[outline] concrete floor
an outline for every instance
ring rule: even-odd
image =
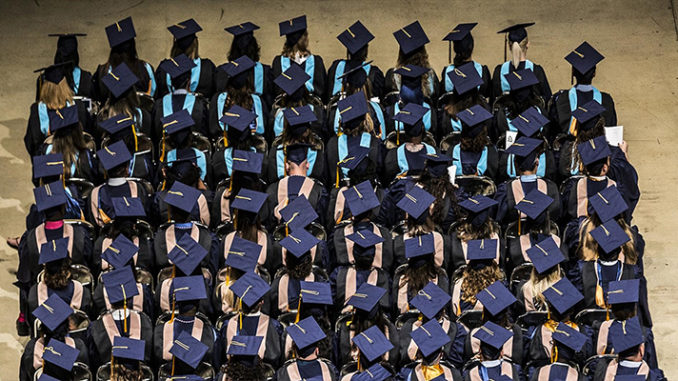
[[[370,46],[370,56],[384,71],[395,63],[397,48],[392,32],[418,18],[432,41],[427,48],[432,63],[438,72],[447,62],[447,44],[440,39],[458,23],[477,21],[481,23],[474,29],[476,60],[492,68],[503,59],[503,38],[494,31],[518,22],[536,21],[530,32],[529,58],[545,67],[553,91],[570,86],[569,65],[561,58],[585,39],[607,57],[599,66],[595,85],[614,96],[620,124],[624,125],[632,162],[639,172],[642,197],[634,218],[646,240],[645,260],[659,361],[668,376],[678,375],[678,352],[671,350],[678,337],[674,319],[678,318],[678,288],[671,275],[670,260],[673,256],[670,241],[678,226],[678,201],[671,187],[676,186],[678,153],[670,144],[678,140],[678,110],[675,90],[678,78],[678,51],[670,0],[526,1],[433,1],[301,1],[145,1],[141,0],[97,1],[19,1],[1,0],[0,8],[0,67],[4,68],[0,88],[0,171],[4,180],[0,187],[0,236],[0,302],[4,307],[0,312],[0,381],[17,379],[19,357],[26,340],[16,338],[14,324],[18,309],[17,290],[11,285],[17,264],[16,252],[4,244],[4,237],[21,234],[24,229],[24,217],[33,200],[30,180],[31,166],[22,141],[29,109],[35,90],[33,69],[51,64],[56,39],[46,37],[47,33],[84,32],[90,35],[80,40],[81,67],[92,70],[108,56],[108,46],[104,31],[105,26],[130,15],[134,17],[139,56],[155,65],[169,54],[171,38],[165,26],[193,17],[205,30],[199,34],[201,55],[221,64],[225,59],[231,37],[222,28],[250,20],[263,28],[256,33],[262,48],[262,60],[269,63],[281,48],[277,22],[307,13],[313,52],[323,56],[327,65],[335,58],[344,56],[346,50],[334,37],[358,18],[377,36]]]

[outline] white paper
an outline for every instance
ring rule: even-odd
[[[623,140],[623,126],[610,126],[605,128],[605,133],[606,139],[610,145],[615,146],[619,146]]]
[[[454,185],[455,184],[456,174],[456,169],[457,169],[456,165],[452,165],[448,167],[448,175],[450,183]]]
[[[505,148],[506,149],[507,149],[514,143],[516,139],[517,133],[516,131],[506,131]]]

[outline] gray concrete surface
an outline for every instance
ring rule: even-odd
[[[81,66],[92,71],[107,58],[108,47],[104,31],[105,26],[129,15],[134,16],[139,57],[156,64],[169,53],[171,38],[165,27],[193,16],[205,30],[199,34],[201,55],[223,64],[231,38],[222,28],[248,19],[263,27],[256,33],[262,48],[262,60],[269,63],[281,48],[282,39],[278,37],[277,22],[303,14],[308,15],[312,51],[322,55],[328,65],[333,59],[344,55],[344,49],[334,37],[358,18],[377,36],[370,46],[370,56],[384,70],[395,63],[397,48],[392,32],[416,19],[420,20],[432,41],[427,48],[432,62],[439,71],[447,62],[447,44],[440,39],[458,23],[476,21],[480,23],[473,32],[476,43],[475,59],[493,68],[503,57],[503,36],[495,34],[496,30],[517,22],[537,21],[530,31],[530,58],[545,67],[553,90],[569,87],[569,65],[561,58],[585,39],[607,56],[600,65],[595,84],[614,96],[620,123],[624,125],[632,162],[639,171],[642,197],[634,218],[647,242],[645,261],[660,364],[670,376],[678,373],[678,352],[673,350],[678,337],[676,321],[678,314],[676,274],[672,240],[678,226],[678,199],[676,195],[678,151],[674,145],[678,136],[678,111],[676,94],[678,51],[670,0],[530,1],[432,1],[272,1],[145,1],[141,0],[99,1],[1,0],[0,5],[0,84],[0,236],[20,235],[24,229],[24,217],[32,200],[30,162],[22,143],[29,108],[34,96],[34,69],[51,64],[56,40],[46,37],[47,33],[66,32],[84,32],[90,35],[80,41]],[[0,247],[0,381],[17,379],[19,357],[26,340],[16,338],[14,324],[18,309],[17,291],[12,285],[18,256],[1,239]]]

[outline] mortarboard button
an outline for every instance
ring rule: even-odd
[[[577,145],[577,150],[581,158],[582,162],[585,166],[604,159],[608,158],[611,154],[606,138],[603,135],[598,137],[584,142]]]
[[[612,219],[628,210],[628,206],[621,195],[616,186],[613,185],[589,197],[588,201],[595,211],[601,221],[606,222]]]
[[[439,350],[449,343],[451,342],[451,340],[447,333],[435,319],[431,319],[419,327],[413,330],[410,334],[413,340],[417,345],[424,357],[426,357]]]
[[[281,246],[298,258],[307,253],[321,241],[304,229],[297,229],[289,233],[289,234],[279,242]]]
[[[350,54],[354,54],[364,47],[376,37],[359,21],[357,21],[337,36],[337,39],[346,47]]]
[[[627,233],[625,232],[616,220],[610,220],[590,231],[591,236],[594,238],[599,245],[606,253],[610,253],[631,240]]]
[[[119,98],[134,86],[139,80],[139,79],[124,62],[119,65],[108,72],[102,79],[102,81],[115,98]]]
[[[113,268],[121,268],[127,265],[133,257],[140,250],[137,246],[123,234],[119,234],[102,254],[102,258],[108,262]]]
[[[194,61],[183,53],[175,57],[164,60],[159,66],[164,71],[173,79],[178,77],[191,71],[196,65]]]
[[[397,206],[413,218],[418,219],[429,207],[435,201],[435,197],[419,186],[414,186],[409,190],[397,204]]]
[[[451,296],[433,282],[429,282],[426,286],[419,291],[410,301],[410,305],[416,308],[428,319],[434,319],[437,315],[451,300]]]
[[[56,330],[67,318],[73,314],[74,310],[54,292],[53,294],[46,299],[42,304],[32,311],[33,316],[39,320],[45,326],[51,331]]]
[[[60,180],[38,187],[33,190],[38,212],[42,212],[48,209],[63,205],[67,203],[67,198],[62,181]]]
[[[527,215],[530,219],[535,220],[547,210],[550,205],[555,201],[552,198],[535,188],[534,190],[528,193],[521,201],[516,204],[515,208],[521,212]]]
[[[397,41],[401,50],[404,54],[408,54],[430,42],[419,21],[416,21],[394,32],[393,34]]]
[[[170,349],[170,353],[194,369],[196,369],[204,357],[208,350],[208,346],[191,336],[189,332],[185,331],[173,340],[172,346]]]
[[[513,332],[490,321],[488,321],[477,330],[473,335],[473,337],[490,346],[496,349],[501,349],[506,341],[510,339],[513,335]]]
[[[362,355],[366,357],[370,363],[395,347],[393,345],[379,328],[375,324],[373,326],[364,331],[357,334],[352,338],[352,342],[358,347]]]
[[[584,74],[588,73],[591,69],[595,68],[598,63],[605,58],[594,48],[587,42],[585,41],[565,57],[565,60],[571,64],[579,73]]]
[[[485,309],[493,316],[497,316],[518,300],[515,297],[502,283],[501,281],[495,281],[495,282],[481,291],[476,295],[476,299],[480,301]]]
[[[318,218],[318,215],[304,195],[299,195],[283,209],[280,212],[282,219],[290,230],[303,229]]]
[[[243,303],[249,307],[253,306],[261,300],[263,296],[267,294],[270,289],[269,284],[254,272],[247,272],[231,285],[231,290],[237,297],[241,299]]]
[[[34,156],[32,160],[33,164],[33,178],[36,179],[47,177],[57,176],[61,176],[63,173],[63,155],[59,153],[57,154],[51,154],[38,156]]]
[[[432,233],[423,235],[419,235],[415,237],[407,239],[404,242],[405,254],[408,259],[430,254],[434,254],[435,250],[434,237]]]
[[[131,16],[126,18],[106,27],[105,29],[108,39],[110,48],[114,48],[119,45],[136,37],[136,34]]]
[[[102,279],[107,296],[110,303],[118,303],[130,299],[139,294],[135,277],[131,267],[125,266],[102,274]]]
[[[559,314],[563,314],[573,307],[579,302],[585,298],[583,296],[568,279],[562,278],[542,293],[546,299],[556,310]]]
[[[190,234],[184,234],[176,243],[174,248],[168,253],[168,257],[169,261],[180,269],[183,274],[188,275],[192,274],[202,261],[207,255],[207,250],[190,236]]]
[[[454,27],[454,29],[443,38],[443,41],[459,41],[465,38],[478,23],[462,23]]]
[[[353,216],[357,216],[369,211],[379,206],[380,203],[369,180],[367,180],[359,184],[350,187],[343,191],[344,197]]]
[[[565,257],[562,251],[552,237],[549,237],[526,250],[526,253],[531,262],[533,263],[534,267],[538,274],[543,274],[557,265],[565,261]]]
[[[206,290],[205,281],[202,275],[197,275],[195,276],[191,276],[175,277],[173,280],[173,291],[175,299],[179,302],[184,301],[200,300],[208,298]]]
[[[178,181],[175,181],[171,189],[167,193],[164,198],[164,202],[189,213],[192,211],[198,200],[201,194],[199,190],[184,184]]]
[[[637,303],[639,300],[640,279],[628,279],[630,280],[613,281],[608,284],[607,301],[611,305],[629,303]]]
[[[513,71],[503,76],[507,81],[509,83],[510,91],[515,91],[535,85],[539,83],[539,81],[533,71],[528,69],[522,69],[524,70]]]
[[[232,208],[249,212],[257,214],[269,196],[265,193],[242,188],[236,196],[231,204]]]
[[[363,283],[356,291],[356,293],[350,297],[346,304],[354,307],[366,312],[371,312],[377,305],[382,298],[386,293],[385,289],[367,283]]]

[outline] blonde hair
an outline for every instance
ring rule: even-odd
[[[582,224],[579,236],[579,244],[577,248],[577,251],[579,258],[585,261],[597,260],[598,256],[599,245],[595,239],[589,233],[601,224],[598,218],[588,217]],[[616,220],[630,239],[630,240],[621,246],[621,254],[623,255],[624,263],[628,264],[635,265],[638,259],[638,255],[635,248],[635,242],[633,233],[628,225],[622,218],[616,219]]]
[[[221,293],[220,297],[222,309],[223,311],[223,306],[230,306],[231,310],[238,313],[238,307],[235,303],[236,297],[230,287],[235,281],[231,278],[228,284],[225,281],[217,286],[217,292]]]
[[[548,272],[540,275],[533,267],[529,280],[524,284],[523,289],[531,290],[531,295],[533,295],[533,300],[536,301],[535,306],[538,304],[546,307],[546,300],[542,293],[562,278],[561,275],[560,265],[557,265]]]
[[[57,85],[49,81],[42,81],[40,89],[39,101],[45,104],[48,109],[55,110],[66,107],[70,102],[72,105],[74,95],[72,90],[64,77]]]
[[[356,128],[348,131],[341,131],[345,134],[349,136],[359,136],[363,133],[366,132],[374,136],[374,122],[372,118],[369,113],[365,113],[365,120],[361,123],[360,128]]]
[[[517,69],[520,62],[521,54],[526,53],[527,49],[528,39],[527,37],[519,42],[510,42],[510,46],[511,60],[513,66]]]

